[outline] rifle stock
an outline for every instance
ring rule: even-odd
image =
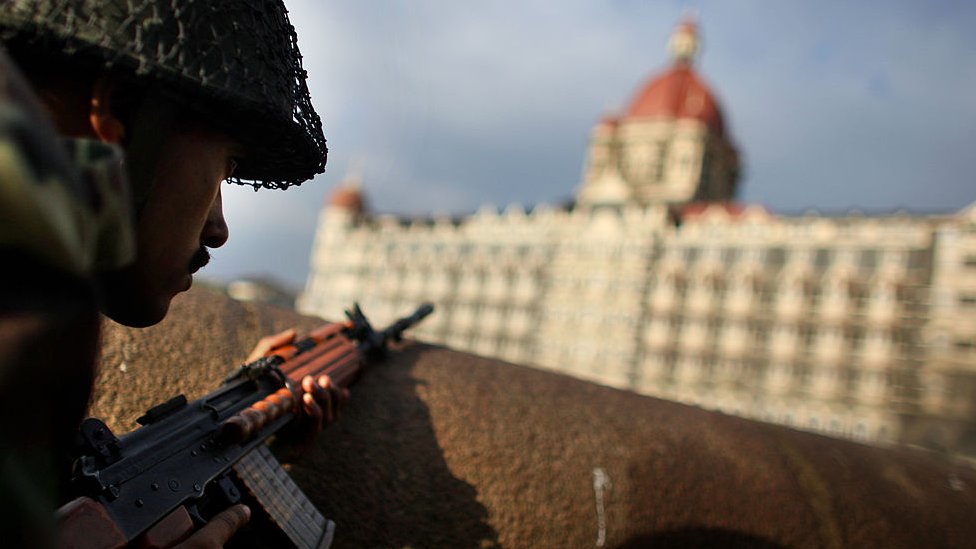
[[[426,305],[380,332],[375,331],[356,304],[347,322],[326,324],[295,343],[274,349],[231,374],[217,390],[191,403],[182,394],[152,408],[137,420],[143,427],[117,438],[102,421],[90,417],[81,424],[72,483],[77,498],[60,509],[64,546],[81,548],[138,546],[163,547],[179,541],[218,512],[249,496],[295,547],[322,548],[330,545],[335,526],[316,511],[267,449],[264,443],[294,419],[302,377],[327,375],[341,388],[353,383],[367,361],[384,355],[388,341],[398,341],[405,330],[431,313],[434,307]]]

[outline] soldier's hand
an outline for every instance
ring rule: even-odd
[[[296,337],[296,331],[293,329],[287,329],[277,334],[266,336],[259,340],[246,360],[249,363],[262,357],[269,353],[275,349],[293,343]]]
[[[173,549],[215,549],[222,548],[227,541],[245,524],[249,521],[251,515],[250,510],[247,506],[239,504],[229,508],[213,517],[204,527],[194,533],[183,542],[173,547]]]
[[[314,379],[310,375],[301,380],[301,391],[297,396],[300,400],[300,404],[295,411],[297,416],[296,427],[278,437],[288,443],[297,444],[303,450],[312,444],[317,435],[327,426],[337,420],[340,412],[349,398],[349,389],[337,388],[327,374]],[[246,362],[256,360],[280,347],[292,344],[296,337],[296,330],[290,329],[263,338],[255,345]]]
[[[304,419],[309,423],[308,432],[313,437],[326,426],[338,419],[338,415],[349,399],[350,394],[348,389],[335,386],[328,375],[323,375],[314,380],[312,376],[304,377],[301,384],[303,393],[302,398],[302,403],[306,418]]]

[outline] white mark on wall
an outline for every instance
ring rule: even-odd
[[[597,521],[598,530],[596,544],[597,547],[604,547],[606,540],[606,530],[605,507],[604,501],[606,492],[611,486],[609,478],[604,469],[600,467],[593,468],[593,483],[596,503]]]
[[[948,480],[949,487],[954,491],[961,492],[965,491],[966,485],[964,481],[960,477],[954,473],[949,475]]]

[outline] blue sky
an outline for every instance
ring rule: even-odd
[[[304,282],[318,209],[332,188],[351,170],[361,173],[368,198],[376,211],[401,213],[466,212],[485,204],[558,202],[570,197],[578,185],[590,128],[602,114],[624,107],[642,82],[669,64],[665,46],[672,28],[688,7],[697,11],[705,48],[696,65],[722,104],[728,128],[741,152],[744,169],[740,199],[781,211],[893,210],[950,211],[976,201],[976,31],[976,2],[725,1],[679,2],[546,0],[460,2],[425,0],[379,2],[286,0],[305,58],[314,105],[323,119],[331,153],[326,173],[299,188],[281,192],[225,187],[225,209],[232,237],[203,275],[223,279],[252,274],[269,274],[299,288]]]

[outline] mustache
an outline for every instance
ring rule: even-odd
[[[201,246],[193,255],[189,264],[189,272],[192,274],[196,272],[203,267],[208,264],[211,258],[211,255],[205,246]]]

